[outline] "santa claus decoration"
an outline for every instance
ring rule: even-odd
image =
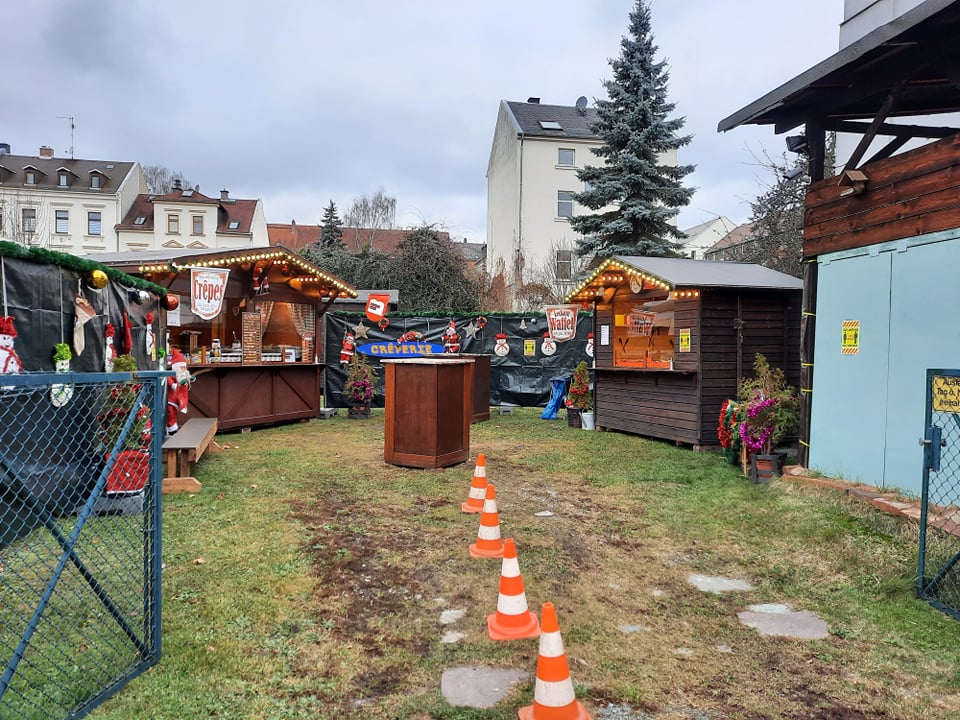
[[[443,336],[444,352],[447,353],[458,353],[460,350],[460,336],[456,330],[455,322],[451,320]]]
[[[258,265],[253,268],[252,283],[254,294],[261,295],[269,293],[268,268],[262,265]]]
[[[117,355],[114,345],[114,339],[116,332],[115,328],[111,323],[107,323],[105,328],[104,369],[105,372],[113,372],[114,362]]]
[[[547,356],[552,356],[556,351],[556,344],[549,332],[544,332],[541,349],[543,354]]]
[[[178,349],[173,349],[169,357],[170,369],[174,371],[175,375],[167,378],[167,406],[166,429],[167,436],[173,435],[179,428],[178,413],[187,413],[188,407],[190,384],[192,380],[187,366],[186,359]]]
[[[345,335],[342,341],[340,355],[340,364],[344,366],[348,364],[354,355],[355,347],[355,338],[353,333],[348,330]]]
[[[0,318],[0,374],[20,374],[23,369],[22,363],[16,352],[14,345],[17,334],[14,324],[14,318],[11,316],[4,316]]]

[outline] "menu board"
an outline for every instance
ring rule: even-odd
[[[301,362],[308,363],[314,362],[314,338],[312,334],[304,334],[301,339]]]
[[[261,316],[259,312],[246,312],[242,314],[242,364],[260,364],[262,347]]]

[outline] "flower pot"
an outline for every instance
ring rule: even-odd
[[[592,411],[581,411],[581,425],[582,429],[587,430],[595,430],[595,413]]]
[[[780,472],[780,459],[778,455],[758,455],[751,455],[751,481],[757,483],[768,481],[779,476]]]
[[[371,409],[369,405],[362,405],[360,406],[351,406],[348,411],[348,418],[358,419],[369,418]]]
[[[582,424],[581,417],[581,412],[578,408],[567,407],[567,418],[569,427],[577,428],[581,428]]]

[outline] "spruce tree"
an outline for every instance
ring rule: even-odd
[[[684,118],[667,119],[676,106],[667,99],[668,70],[666,62],[654,60],[658,49],[653,40],[650,9],[644,0],[639,0],[630,15],[629,35],[621,39],[621,56],[610,62],[614,79],[603,82],[609,99],[596,101],[597,120],[592,129],[605,144],[591,151],[607,163],[603,166],[586,166],[577,174],[587,187],[574,197],[577,203],[597,212],[589,215],[576,215],[571,220],[571,227],[583,236],[578,242],[578,255],[608,257],[614,255],[670,256],[675,254],[684,235],[671,221],[690,200],[694,189],[682,186],[683,178],[695,169],[692,165],[662,165],[661,155],[687,145],[692,136],[679,134],[684,124]]]
[[[341,226],[342,222],[338,215],[335,203],[331,200],[329,205],[324,209],[322,226],[320,238],[320,246],[327,248],[334,248],[343,247],[342,234]]]

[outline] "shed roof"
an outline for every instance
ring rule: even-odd
[[[883,106],[893,86],[902,80],[907,82],[888,116],[895,117],[914,117],[960,111],[960,73],[956,69],[960,54],[960,43],[955,42],[960,30],[960,4],[954,0],[926,0],[893,21],[874,30],[867,35],[719,122],[718,130],[723,132],[745,124],[774,124],[776,133],[785,132],[813,120],[823,121],[826,130],[840,130],[844,121],[873,118]]]
[[[741,288],[801,291],[804,283],[799,279],[754,263],[719,262],[693,259],[634,256],[616,256],[601,262],[581,284],[566,297],[567,302],[589,300],[601,294],[611,275],[618,275],[617,282],[622,282],[632,275],[639,278],[656,287],[672,290],[679,288]]]

